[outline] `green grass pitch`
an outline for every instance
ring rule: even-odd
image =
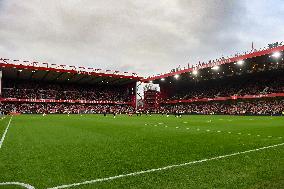
[[[125,115],[118,115],[115,119],[111,116],[104,117],[100,115],[49,115],[45,116],[39,115],[22,115],[13,117],[4,141],[0,150],[0,183],[13,182],[27,183],[37,189],[45,189],[65,185],[132,173],[174,165],[179,165],[200,160],[204,161],[182,166],[125,176],[111,180],[102,180],[98,182],[63,188],[86,189],[100,188],[104,189],[139,188],[191,188],[195,189],[202,188],[248,188],[252,189],[265,188],[284,188],[284,144],[284,117],[204,116],[184,116],[180,118],[157,115],[137,117],[138,116],[129,117]],[[0,119],[0,138],[1,138],[10,120],[9,116],[4,119]],[[22,186],[0,184],[1,189],[15,189],[26,188]],[[252,150],[248,152],[222,158],[222,156]],[[256,150],[260,148],[279,144],[281,145],[266,149]],[[221,157],[215,160],[209,158]]]

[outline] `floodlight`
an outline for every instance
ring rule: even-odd
[[[220,67],[219,66],[215,66],[210,69],[215,70],[216,70],[216,71],[220,69]]]
[[[192,73],[195,75],[199,74],[198,73],[197,69],[196,71],[195,69]]]
[[[165,78],[161,78],[161,81],[165,81]]]
[[[237,65],[243,65],[245,63],[243,62],[245,61],[241,60],[237,62]]]
[[[177,74],[173,77],[176,79],[180,78],[179,77],[179,75]]]
[[[278,58],[282,55],[281,54],[280,52],[274,52],[272,55],[272,57],[277,58]]]

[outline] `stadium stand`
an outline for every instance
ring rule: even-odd
[[[211,98],[224,97],[237,96],[265,94],[279,93],[284,92],[284,76],[283,78],[284,72],[282,71],[279,70],[275,71],[271,71],[252,74],[247,74],[238,76],[223,78],[212,80],[208,80],[197,82],[199,83],[193,82],[189,82],[185,85],[181,85],[177,86],[174,94],[167,99],[170,100],[181,100],[203,98]]]
[[[136,82],[142,79],[134,73],[125,72],[122,74],[117,71],[113,71],[107,70],[104,72],[100,69],[87,68],[71,66],[61,65],[49,65],[45,63],[5,59],[0,59],[0,71],[3,74],[1,90],[0,107],[1,111],[7,114],[11,113],[14,114],[23,113],[27,114],[36,113],[38,114],[57,113],[125,113],[134,112],[135,102],[135,90]]]
[[[276,45],[275,48],[271,47],[249,53],[245,53],[242,55],[238,54],[231,58],[226,59],[224,58],[217,59],[208,63],[200,64],[194,67],[182,70],[177,70],[169,73],[147,78],[147,80],[155,84],[159,84],[161,91],[158,97],[160,100],[158,108],[152,109],[153,112],[165,113],[204,114],[214,114],[259,115],[283,115],[284,108],[283,104],[284,94],[284,71],[283,52],[284,46],[280,46]]]
[[[4,83],[2,93],[3,98],[10,98],[39,99],[43,99],[66,100],[86,100],[93,101],[91,100],[100,101],[107,101],[126,102],[130,102],[131,100],[129,93],[130,93],[129,89],[125,86],[121,87],[117,86],[99,85],[95,86],[84,85],[82,86],[70,84],[46,83],[42,82],[15,80],[4,80],[3,83]]]
[[[52,67],[37,63],[19,63],[19,60],[0,59],[0,68],[3,74],[1,89],[0,110],[5,113],[23,113],[27,114],[60,113],[132,113],[136,111],[136,81],[149,82],[159,84],[161,91],[145,91],[144,107],[143,111],[157,113],[210,114],[261,115],[282,115],[284,110],[284,65],[283,56],[284,46],[277,45],[265,49],[236,55],[232,58],[220,58],[205,64],[199,64],[190,68],[150,77],[145,79],[134,74],[121,74],[116,71],[112,73],[105,73],[98,69],[83,69],[70,68],[66,69],[64,65]]]

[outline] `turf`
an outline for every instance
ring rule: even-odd
[[[159,115],[136,117],[129,117],[121,114],[115,118],[111,116],[105,117],[101,115],[48,115],[44,117],[40,115],[24,115],[13,117],[11,124],[0,152],[0,183],[15,181],[31,184],[37,189],[45,189],[51,187],[124,174],[198,160],[249,150],[271,145],[279,144],[284,142],[284,117],[202,116],[185,116],[181,118],[169,117]],[[121,178],[115,180],[73,187],[77,189],[104,188],[254,188],[283,188],[284,182],[284,146],[272,148],[239,155],[161,171]],[[0,138],[9,122],[10,117],[0,120]],[[0,186],[1,189],[20,188],[15,186]]]

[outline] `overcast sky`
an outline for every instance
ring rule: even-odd
[[[134,0],[10,0],[0,0],[0,57],[28,60],[34,60],[59,64],[73,65],[115,70],[136,72],[143,76],[166,72],[179,65],[186,66],[188,62],[196,64],[199,60],[204,61],[226,55],[230,55],[237,51],[249,50],[253,41],[256,48],[266,46],[269,42],[284,41],[284,0],[168,0],[156,0],[152,1]]]

